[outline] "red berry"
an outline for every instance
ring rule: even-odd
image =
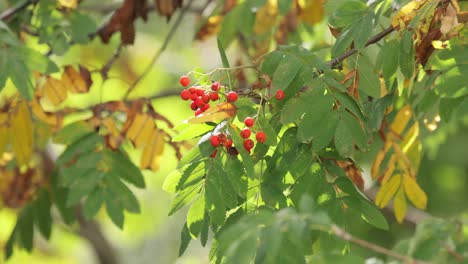
[[[201,109],[197,109],[195,112],[195,116],[197,116],[203,113],[203,110]]]
[[[264,143],[266,140],[266,136],[265,132],[261,131],[258,131],[256,134],[256,138],[257,142],[262,143]]]
[[[243,129],[242,129],[240,133],[241,137],[245,139],[249,138],[251,134],[251,130],[249,128],[245,128]]]
[[[193,102],[190,104],[191,109],[194,111],[198,109],[198,108],[195,101],[191,101]]]
[[[227,139],[224,144],[225,147],[232,147],[233,142],[232,139]]]
[[[193,101],[196,101],[198,99],[198,95],[196,93],[192,93],[191,96],[191,98],[189,98]]]
[[[213,91],[218,91],[220,87],[220,86],[219,82],[213,82],[211,88]]]
[[[188,76],[182,76],[181,78],[180,76],[179,82],[181,85],[185,87],[189,85],[190,84],[190,80]]]
[[[224,145],[225,141],[226,143],[227,137],[225,134],[221,133],[217,135],[221,144],[222,142]]]
[[[203,102],[205,103],[209,103],[210,99],[210,98],[209,94],[206,94],[206,93],[201,96],[203,97],[201,97]]]
[[[254,119],[251,117],[246,117],[244,120],[244,124],[248,127],[252,127],[254,124]]]
[[[275,98],[278,100],[280,100],[284,99],[284,91],[280,89],[281,90],[277,90],[275,94]]]
[[[253,148],[255,144],[253,140],[249,139],[245,140],[243,144],[245,149],[250,152],[251,149]]]
[[[219,97],[218,93],[214,92],[215,93],[210,93],[210,97],[211,101],[215,101],[219,99]]]
[[[228,93],[227,96],[227,101],[233,103],[231,102],[235,102],[238,98],[238,94],[235,92],[232,91]]]
[[[198,98],[195,102],[197,106],[197,107],[202,108],[205,104],[202,100],[201,98]]]
[[[216,136],[211,136],[210,139],[210,144],[214,147],[218,147],[220,144],[221,143],[219,137],[215,135]]]
[[[184,100],[189,100],[191,97],[191,93],[187,90],[183,90],[180,94],[181,98]]]
[[[203,96],[204,94],[204,90],[200,89],[198,89],[197,88],[196,93],[198,96]]]
[[[196,94],[197,88],[193,86],[188,89],[191,94]]]
[[[217,154],[218,150],[219,149],[215,149],[214,151],[210,156],[211,158],[215,158]]]
[[[201,110],[204,111],[205,111],[210,108],[210,105],[209,104],[205,104],[202,108],[201,106]]]

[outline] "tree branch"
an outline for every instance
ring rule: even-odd
[[[124,44],[120,43],[112,56],[102,68],[100,72],[104,79],[107,79],[108,77],[108,73],[110,69],[119,56],[123,47],[123,45]]]
[[[184,16],[186,12],[190,7],[193,2],[193,0],[189,0],[186,6],[182,8],[176,20],[167,35],[162,45],[153,56],[150,63],[148,64],[142,73],[130,86],[124,96],[124,101],[134,89],[139,82],[150,72],[153,66],[159,58],[161,55],[166,49],[169,43],[172,39]]]
[[[30,5],[34,4],[38,2],[38,0],[27,0],[17,5],[6,10],[0,14],[0,20],[4,21],[5,20],[9,19],[10,17],[24,9]]]
[[[414,259],[408,256],[403,255],[380,246],[355,237],[345,231],[336,225],[333,224],[331,227],[331,230],[333,234],[342,239],[353,243],[360,246],[371,250],[378,253],[383,254],[402,261],[405,263],[420,264],[428,264],[428,262]]]
[[[334,68],[335,67],[345,59],[349,57],[358,52],[358,49],[354,48],[351,48],[353,49],[349,50],[343,54],[329,61],[328,64],[330,68]],[[392,26],[388,27],[388,28],[372,37],[366,42],[365,47],[366,47],[375,43],[376,43],[386,36],[393,32],[395,30]]]

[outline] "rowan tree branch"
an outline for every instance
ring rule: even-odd
[[[329,61],[328,64],[330,68],[334,68],[335,67],[344,60],[349,57],[358,52],[358,49],[354,48],[352,48],[343,54]],[[383,31],[379,33],[372,37],[366,42],[365,47],[376,43],[391,33],[395,30],[392,26],[390,26]]]
[[[140,83],[143,78],[150,72],[153,66],[160,57],[161,55],[166,49],[168,45],[172,39],[180,24],[186,12],[190,7],[193,2],[193,0],[187,1],[187,5],[182,8],[176,20],[169,31],[162,45],[156,52],[153,56],[150,62],[146,67],[142,73],[130,86],[125,94],[123,99],[125,100],[134,89],[138,83]]]
[[[26,8],[30,5],[34,4],[38,2],[38,0],[27,0],[22,2],[17,5],[6,10],[0,14],[0,20],[4,21],[5,20],[9,19],[9,18],[22,10]]]
[[[350,234],[336,225],[333,224],[331,227],[331,230],[334,235],[342,239],[350,242],[378,253],[383,254],[402,261],[405,263],[420,264],[428,264],[428,262],[421,260],[417,260],[410,257],[385,248],[380,246],[355,237]]]
[[[104,79],[107,79],[108,77],[108,73],[110,70],[112,66],[117,59],[119,57],[123,47],[122,41],[118,46],[114,53],[107,62],[102,68],[100,72]]]

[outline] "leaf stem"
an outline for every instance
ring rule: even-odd
[[[150,72],[153,66],[160,57],[161,55],[166,49],[169,43],[172,39],[180,24],[186,12],[190,7],[193,2],[193,0],[189,0],[186,6],[182,8],[176,20],[167,35],[162,45],[156,52],[150,62],[146,67],[143,72],[130,86],[124,96],[123,100],[125,100],[134,89],[138,83],[140,83],[143,78]]]
[[[4,21],[5,20],[9,19],[9,18],[22,10],[32,4],[36,4],[38,1],[39,0],[27,0],[17,5],[6,10],[0,14],[0,20]]]

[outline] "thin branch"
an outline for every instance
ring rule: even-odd
[[[169,43],[174,35],[182,20],[186,12],[190,7],[194,0],[190,0],[185,7],[182,8],[179,14],[179,15],[173,25],[166,37],[161,47],[157,51],[154,55],[151,61],[146,67],[143,72],[130,86],[124,96],[124,101],[134,89],[139,82],[150,72],[153,66],[159,58],[161,55],[166,49]]]
[[[355,237],[350,234],[336,225],[332,225],[331,230],[333,234],[342,239],[351,242],[364,248],[366,248],[378,253],[383,254],[402,261],[405,263],[420,264],[428,264],[428,262],[421,260],[417,260],[412,258],[390,250],[375,244],[370,243],[366,241]]]
[[[124,44],[120,43],[112,56],[108,61],[102,68],[100,72],[104,79],[107,79],[108,77],[108,73],[110,70],[110,69],[119,56],[122,50]]]
[[[345,59],[349,57],[358,52],[358,49],[354,48],[350,50],[349,50],[343,54],[329,61],[328,64],[330,68],[334,68],[335,67]],[[389,27],[383,31],[377,34],[371,38],[366,42],[365,47],[366,47],[375,43],[376,43],[391,33],[395,30],[391,25],[390,27]]]
[[[24,9],[30,5],[34,4],[38,2],[38,0],[27,0],[17,5],[6,10],[0,14],[0,20],[4,21],[5,20],[9,19],[12,16]]]

